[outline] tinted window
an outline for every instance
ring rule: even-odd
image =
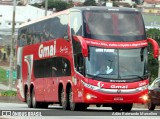
[[[45,59],[34,61],[34,74],[36,78],[40,78],[53,77],[68,76],[69,76],[71,75],[71,71],[70,64],[69,60],[66,59],[61,57],[54,57],[56,58]]]
[[[82,17],[80,12],[71,12],[70,17],[71,21],[70,19],[71,27],[71,34],[73,35],[77,35],[81,36],[82,34]]]
[[[21,28],[19,31],[18,44],[19,46],[23,46],[37,43],[45,41],[52,40],[56,38],[65,38],[63,37],[68,36],[68,31],[67,33],[68,25],[68,15],[61,15],[59,16],[45,20],[38,22],[28,26],[25,28]],[[25,33],[25,37],[24,35]]]
[[[107,81],[111,80],[109,79],[118,80],[123,80],[130,81],[143,80],[139,77],[146,79],[146,75],[148,74],[147,64],[148,60],[147,53],[147,48],[131,49],[112,49],[93,47],[89,47],[89,57],[86,58],[86,73],[93,76],[98,75],[100,80]],[[103,79],[100,79],[101,78]]]
[[[19,46],[21,47],[27,45],[27,36],[26,38],[27,34],[26,36],[27,30],[27,28],[25,27],[21,29],[18,31],[19,36],[18,34],[18,43],[17,41],[18,45]]]
[[[93,11],[84,11],[83,15],[84,25],[84,36],[88,38],[105,40],[112,41],[129,41],[142,40],[146,39],[145,35],[145,31],[144,26],[143,19],[140,13],[138,12],[122,12],[114,11],[116,12],[110,11],[104,11],[97,10]]]

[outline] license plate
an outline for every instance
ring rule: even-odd
[[[114,101],[123,101],[123,97],[116,97],[115,96]]]

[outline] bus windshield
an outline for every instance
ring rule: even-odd
[[[94,39],[100,40],[115,41],[129,41],[142,40],[146,39],[145,33],[145,29],[144,24],[142,19],[142,15],[138,12],[129,12],[111,11],[100,11],[97,10],[93,11],[85,11],[83,12],[84,30],[84,37]]]
[[[147,76],[147,60],[148,62],[147,55],[147,48],[131,49],[109,49],[94,47],[89,47],[89,56],[90,57],[86,58],[86,73],[89,77],[101,80],[106,81],[109,79],[127,80],[132,79],[137,79],[141,80],[146,74]]]

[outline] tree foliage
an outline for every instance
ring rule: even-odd
[[[83,6],[96,6],[96,4],[95,0],[86,0],[83,4]]]
[[[57,12],[58,11],[61,11],[66,9],[70,6],[69,5],[68,3],[64,1],[54,0],[48,0],[48,9],[51,9],[55,8]],[[45,2],[43,2],[42,5],[43,6],[45,7]]]
[[[153,49],[150,43],[148,47],[150,48],[148,48],[149,50],[149,54],[148,58],[149,64],[149,72],[150,70],[152,80],[153,80],[158,77],[158,59],[155,59],[153,56]],[[148,30],[147,31],[147,37],[152,38],[158,42],[159,45],[160,43],[160,30],[158,29],[150,29]]]
[[[64,1],[56,0],[48,0],[48,9],[49,9],[53,10],[51,9],[55,8],[57,12],[60,11],[64,10],[71,7],[72,5],[72,3],[68,3]],[[41,4],[43,5],[40,5],[36,3],[33,5],[33,6],[41,8],[40,7],[46,8],[45,7],[45,1]]]

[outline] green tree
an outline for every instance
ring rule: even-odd
[[[64,1],[58,0],[48,0],[48,9],[52,9],[55,8],[57,12],[60,11],[64,10],[68,8],[72,7],[72,3],[70,2],[68,3]],[[42,4],[42,5],[36,3],[32,6],[39,7],[40,9],[41,5],[44,9],[45,7],[45,0]]]
[[[149,46],[149,57],[148,55],[149,67],[148,65],[149,69],[150,73],[151,73],[151,77],[152,81],[156,78],[157,78],[158,74],[158,59],[155,59],[153,56],[153,49],[150,43]],[[152,29],[147,30],[146,34],[147,32],[147,37],[152,38],[157,41],[160,46],[160,30],[158,29],[154,29],[156,28]]]
[[[68,3],[64,1],[54,0],[48,0],[48,9],[51,9],[56,8],[56,11],[61,11],[66,9],[70,6],[68,6],[69,4]],[[43,1],[42,6],[45,7],[45,2],[44,3]]]
[[[86,0],[83,4],[83,6],[96,6],[96,4],[95,0]]]

